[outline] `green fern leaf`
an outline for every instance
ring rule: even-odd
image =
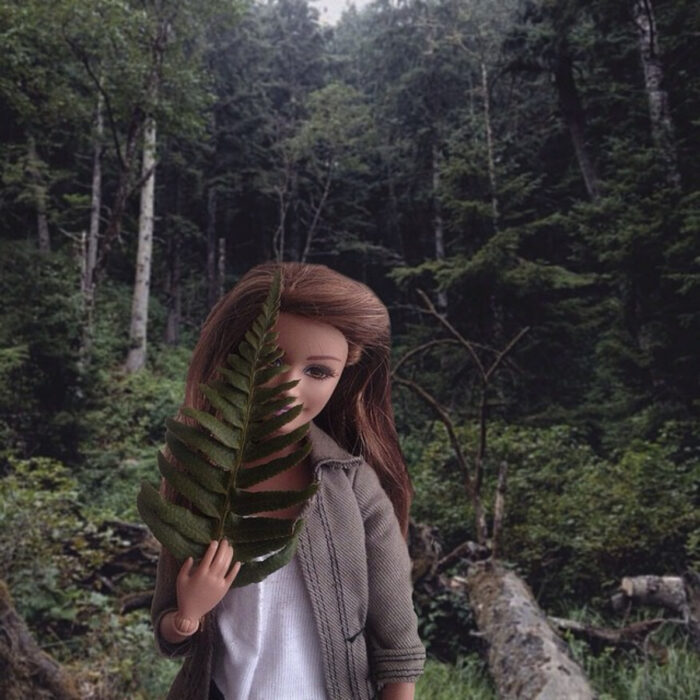
[[[180,464],[184,466],[189,474],[208,490],[216,493],[225,494],[227,490],[228,476],[225,471],[211,464],[191,450],[170,431],[166,431],[166,443],[174,456]]]
[[[295,525],[294,532],[287,545],[262,561],[250,562],[243,566],[241,568],[234,583],[238,587],[261,581],[271,573],[288,563],[291,559],[296,549],[297,541],[303,525],[303,521],[299,520]]]
[[[211,540],[227,537],[234,549],[234,557],[243,564],[233,585],[240,586],[259,581],[288,562],[294,553],[304,520],[268,517],[259,514],[286,508],[307,501],[317,490],[318,482],[298,491],[250,491],[246,490],[296,465],[308,456],[311,446],[307,437],[308,423],[282,435],[275,434],[300,414],[301,406],[289,407],[294,399],[284,394],[298,382],[292,381],[271,387],[265,384],[287,370],[276,362],[283,356],[273,329],[279,314],[280,280],[277,274],[259,314],[234,352],[226,358],[226,366],[219,368],[216,378],[200,388],[212,408],[212,413],[185,407],[182,413],[197,422],[196,427],[170,418],[167,422],[166,443],[181,468],[176,468],[162,453],[158,453],[158,469],[165,480],[192,509],[168,501],[150,484],[143,482],[137,501],[140,514],[155,536],[180,563],[190,556],[199,560]],[[277,452],[293,447],[289,455],[271,459]],[[242,466],[255,461],[254,467]]]
[[[311,445],[307,440],[300,449],[295,451],[284,457],[276,459],[261,465],[244,470],[239,474],[238,481],[239,488],[248,488],[286,470],[295,464],[300,462],[310,453]]]

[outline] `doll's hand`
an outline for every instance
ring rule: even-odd
[[[216,606],[228,591],[235,578],[241,566],[241,562],[236,562],[227,575],[233,556],[233,547],[223,538],[220,542],[214,540],[210,544],[201,561],[193,571],[193,560],[191,556],[183,564],[177,577],[176,586],[179,616],[186,620],[198,622],[200,618]]]

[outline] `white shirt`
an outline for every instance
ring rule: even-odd
[[[295,555],[289,564],[274,572],[260,583],[231,589],[216,608],[218,639],[214,649],[213,679],[227,700],[326,700],[326,694],[320,645],[308,593]]]

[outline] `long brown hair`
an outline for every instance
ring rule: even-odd
[[[282,286],[280,310],[328,323],[342,332],[349,345],[348,361],[332,397],[315,422],[349,452],[361,455],[377,474],[381,484],[391,501],[402,531],[406,537],[412,491],[409,477],[399,445],[391,401],[390,370],[390,322],[386,307],[368,287],[322,265],[288,262],[269,262],[254,267],[213,307],[204,325],[189,366],[184,405],[207,410],[207,400],[198,389],[200,383],[209,381],[230,352],[236,347],[260,310],[276,271],[280,270]]]

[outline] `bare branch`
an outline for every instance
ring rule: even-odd
[[[125,162],[119,140],[117,127],[109,95],[105,90],[99,77],[95,72],[92,67],[87,53],[72,40],[64,31],[63,34],[65,40],[73,52],[83,64],[89,76],[94,83],[98,91],[102,96],[104,100],[116,154],[122,169],[126,171],[127,167]]]
[[[460,341],[448,338],[440,339],[427,342],[409,351],[400,358],[395,365],[392,372],[392,376],[395,376],[399,368],[412,357],[421,352],[437,345],[446,344],[456,344]]]
[[[475,362],[480,372],[483,381],[485,374],[484,367],[471,342],[464,338],[459,332],[443,315],[439,313],[426,293],[419,288],[417,291],[419,295],[423,300],[428,310],[458,341],[461,344],[468,350]]]
[[[516,335],[509,343],[505,349],[498,354],[498,356],[486,373],[485,380],[488,381],[488,380],[498,367],[524,335],[530,330],[529,325],[520,330]]]
[[[474,491],[473,484],[468,464],[456,435],[453,424],[449,415],[439,404],[435,398],[421,387],[415,382],[401,377],[395,376],[395,381],[409,388],[422,398],[433,410],[439,419],[446,427],[451,444],[460,467],[463,473],[467,492],[473,502],[478,498],[478,494]]]

